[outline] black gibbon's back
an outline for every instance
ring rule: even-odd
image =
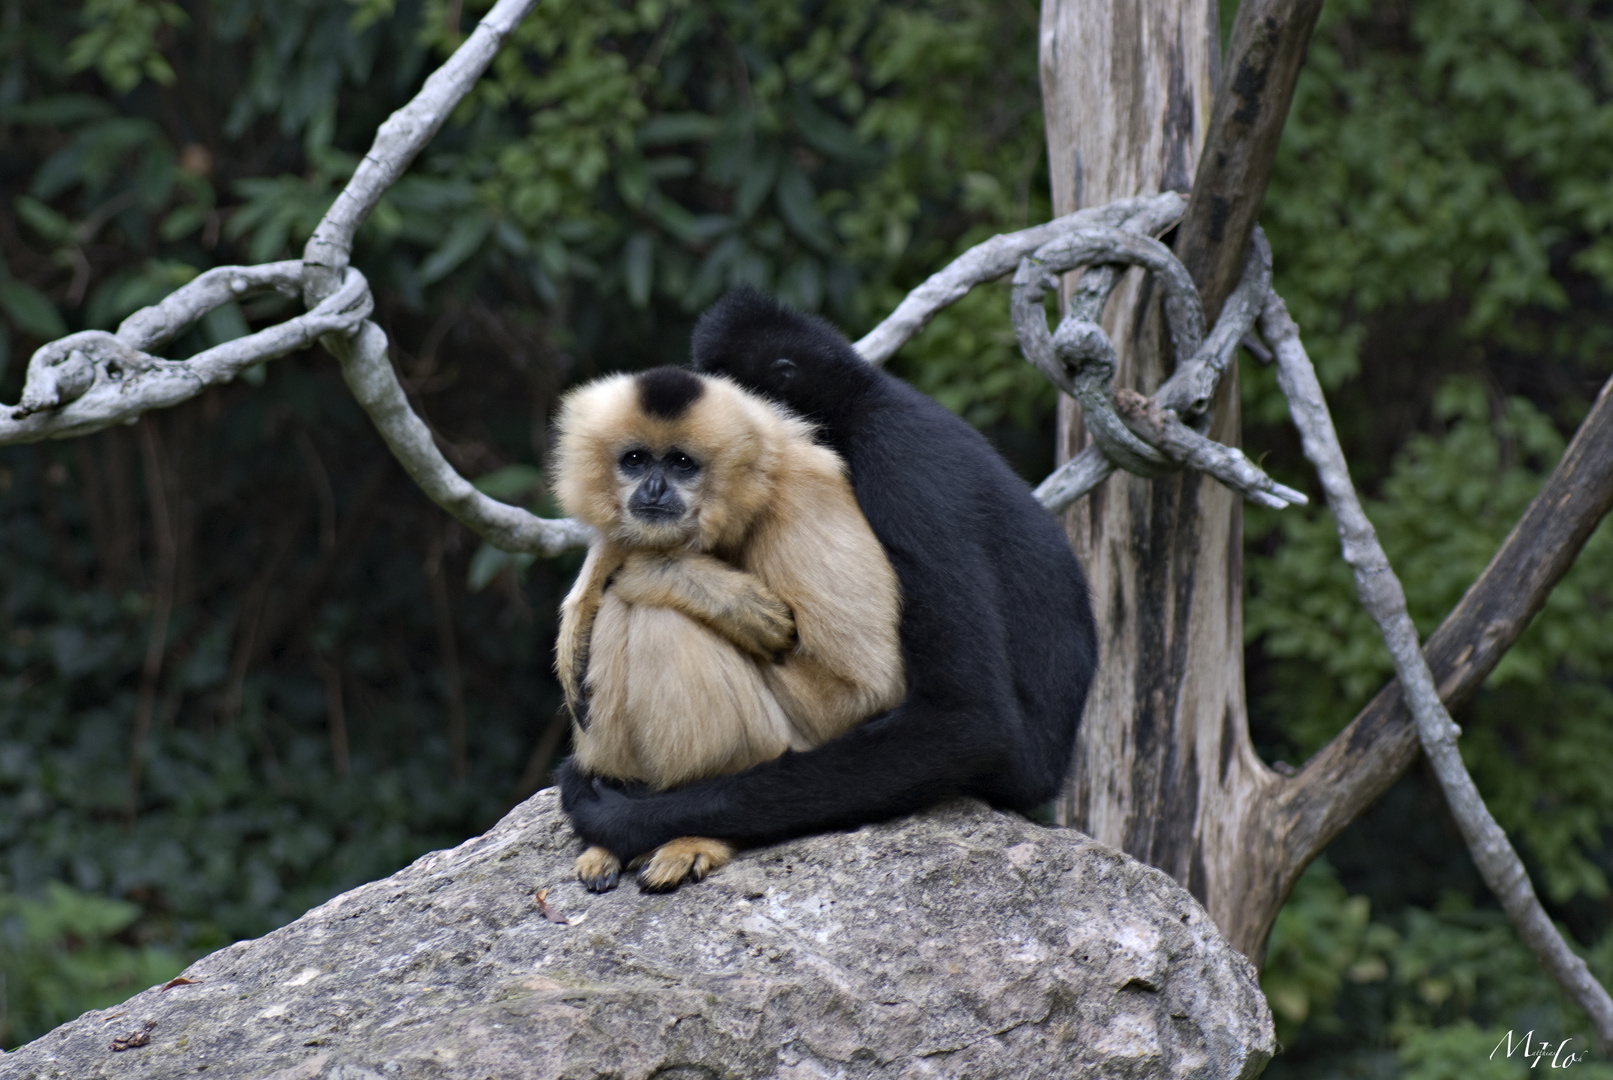
[[[752,289],[730,292],[702,317],[694,334],[695,368],[728,376],[819,424],[819,437],[846,460],[857,500],[898,575],[902,596],[901,638],[909,688],[904,702],[823,746],[664,793],[631,793],[574,778],[562,787],[564,802],[582,836],[619,852],[641,852],[680,835],[721,835],[745,842],[763,842],[895,816],[958,794],[974,794],[1006,808],[1028,811],[1056,795],[1069,765],[1075,734],[1096,662],[1096,638],[1084,576],[1059,526],[983,437],[940,405],[864,361],[836,329],[821,319],[797,313]]]

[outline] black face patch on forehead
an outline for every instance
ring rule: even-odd
[[[705,387],[701,379],[686,369],[672,366],[665,366],[641,373],[636,378],[640,407],[646,414],[667,420],[677,419],[703,394]]]

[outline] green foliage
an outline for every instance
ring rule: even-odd
[[[1322,1031],[1336,1032],[1343,1024],[1329,1013],[1344,979],[1362,983],[1380,981],[1389,972],[1381,954],[1396,941],[1384,927],[1370,924],[1370,903],[1365,896],[1348,896],[1324,857],[1306,869],[1275,923],[1269,939],[1261,981],[1277,1023],[1279,1041],[1291,1039],[1294,1028],[1314,1015]]]
[[[218,463],[205,472],[210,521],[189,523],[181,540],[206,556],[205,569],[181,559],[176,609],[150,737],[137,749],[130,736],[151,612],[152,583],[116,578],[118,535],[90,522],[116,505],[117,494],[89,483],[119,483],[115,465],[133,446],[124,434],[93,436],[76,455],[12,452],[0,472],[0,730],[0,870],[6,889],[72,916],[62,882],[94,899],[84,911],[116,913],[122,921],[104,930],[65,929],[94,948],[33,936],[0,949],[14,1042],[175,972],[179,961],[280,925],[331,895],[485,828],[522,789],[517,778],[556,701],[546,673],[559,575],[451,601],[459,647],[477,659],[463,705],[471,720],[468,782],[451,782],[444,711],[450,697],[434,646],[443,625],[433,618],[419,537],[443,526],[399,475],[380,495],[399,507],[390,525],[362,509],[364,476],[388,475],[384,449],[362,439],[354,416],[309,409],[306,442],[331,474],[342,535],[358,557],[333,569],[328,595],[302,616],[285,602],[319,581],[322,547],[310,517],[309,489],[274,464],[299,460],[294,409],[340,398],[335,372],[308,373],[283,361],[262,389],[212,403],[221,420],[211,431],[180,423],[163,428],[164,458]],[[336,672],[347,711],[348,774],[336,765],[329,672]],[[238,667],[244,622],[273,637],[255,663]],[[263,594],[265,562],[282,584],[280,604]],[[130,761],[138,753],[143,769],[130,814]],[[464,574],[464,555],[448,566]]]
[[[1613,1064],[1589,1060],[1594,1044],[1589,1027],[1496,910],[1474,910],[1463,898],[1451,893],[1432,910],[1409,907],[1386,922],[1372,919],[1366,897],[1348,895],[1325,858],[1306,869],[1272,931],[1261,983],[1272,1005],[1280,1043],[1302,1055],[1315,1055],[1318,1043],[1326,1048],[1323,1061],[1307,1060],[1297,1068],[1283,1055],[1272,1066],[1271,1075],[1361,1076],[1394,1075],[1413,1080],[1520,1077],[1538,1066],[1520,1047],[1527,1032],[1551,1044],[1545,1062],[1557,1051],[1579,1055],[1576,1075],[1613,1078]],[[1588,958],[1600,977],[1613,970],[1613,951],[1603,946]],[[1511,1056],[1506,1050],[1509,1031],[1513,1038]]]
[[[1525,398],[1495,403],[1500,415],[1492,420],[1492,405],[1483,386],[1469,378],[1446,383],[1431,405],[1442,434],[1417,434],[1402,448],[1382,486],[1382,498],[1367,501],[1366,510],[1406,590],[1409,611],[1422,634],[1429,634],[1483,569],[1560,454],[1564,440]],[[1270,555],[1256,555],[1248,562],[1251,592],[1246,609],[1246,635],[1273,657],[1305,661],[1306,671],[1324,673],[1339,689],[1338,697],[1295,712],[1334,717],[1329,728],[1314,730],[1292,727],[1288,731],[1301,755],[1313,752],[1336,730],[1337,717],[1350,715],[1393,674],[1393,667],[1371,621],[1357,601],[1353,576],[1340,557],[1335,521],[1324,510],[1272,512],[1249,509],[1249,532],[1282,538]],[[1613,570],[1595,557],[1606,545],[1600,536],[1530,634],[1506,656],[1495,679],[1528,670],[1541,682],[1566,639],[1587,628],[1584,600],[1576,605],[1576,624],[1557,630],[1552,623],[1572,594],[1582,595],[1588,576]]]
[[[1613,531],[1604,525],[1461,720],[1463,755],[1495,815],[1525,852],[1542,895],[1557,902],[1607,898],[1605,838],[1613,828],[1613,790],[1605,780],[1613,766],[1613,641],[1605,632],[1605,598],[1613,595]],[[1392,990],[1356,993],[1377,1007],[1378,1036],[1395,1046],[1408,1075],[1441,1077],[1438,1048],[1491,1046],[1505,1029],[1534,1023],[1563,1037],[1586,1034],[1581,1021],[1559,1002],[1548,1022],[1528,1019],[1531,1004],[1554,990],[1497,911],[1468,911],[1459,895],[1434,912],[1413,906],[1394,911],[1389,926],[1367,925],[1367,896],[1349,894],[1325,865],[1303,877],[1270,938],[1271,965],[1262,980],[1289,1043],[1363,1036],[1330,1008],[1345,977],[1362,983],[1363,964],[1396,972]],[[1476,381],[1459,379],[1446,385],[1432,404],[1443,435],[1417,435],[1401,449],[1368,512],[1406,588],[1409,611],[1426,636],[1482,570],[1561,452],[1562,438],[1537,410],[1522,398],[1493,402]],[[1393,673],[1385,650],[1357,601],[1329,514],[1251,514],[1251,528],[1282,539],[1269,554],[1250,557],[1246,633],[1273,662],[1260,708],[1282,718],[1276,753],[1301,759],[1321,746]],[[1454,1018],[1481,1023],[1448,1029]],[[1602,936],[1598,950],[1613,948],[1613,938]],[[1510,989],[1521,979],[1529,992]]]
[[[118,93],[128,93],[145,77],[159,84],[170,85],[175,81],[174,71],[158,48],[157,35],[163,26],[182,26],[187,20],[186,12],[175,2],[150,3],[140,0],[87,0],[82,13],[87,30],[68,45],[67,66],[69,72],[93,68]]]
[[[1613,339],[1587,293],[1613,286],[1613,200],[1604,178],[1613,170],[1613,72],[1607,61],[1609,24],[1605,11],[1575,3],[1520,0],[1420,0],[1390,4],[1342,0],[1326,5],[1315,33],[1286,128],[1262,222],[1273,240],[1278,283],[1330,388],[1359,371],[1371,329],[1417,308],[1438,310],[1440,332],[1472,346],[1554,352],[1575,363],[1606,372],[1605,350]],[[1257,409],[1274,420],[1281,403],[1263,395]]]
[[[9,1044],[29,1040],[91,1008],[104,1008],[178,974],[185,959],[171,950],[121,940],[142,913],[139,905],[81,892],[52,881],[40,897],[0,896],[0,992],[0,1040]]]

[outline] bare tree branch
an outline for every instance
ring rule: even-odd
[[[1237,448],[1217,443],[1180,421],[1174,412],[1159,405],[1156,401],[1129,389],[1123,388],[1116,392],[1116,408],[1123,422],[1153,445],[1161,448],[1170,459],[1210,475],[1250,500],[1273,509],[1282,509],[1290,505],[1303,505],[1308,501],[1305,495],[1274,481],[1255,465]]]
[[[1086,226],[1058,235],[1022,259],[1014,278],[1011,305],[1017,335],[1028,360],[1064,390],[1070,393],[1071,370],[1055,360],[1054,334],[1049,334],[1040,306],[1044,294],[1057,285],[1057,274],[1081,267],[1140,266],[1152,273],[1163,289],[1165,312],[1173,343],[1181,355],[1192,355],[1204,337],[1204,320],[1197,294],[1185,269],[1161,242],[1114,227]],[[1117,274],[1100,271],[1082,277],[1058,333],[1095,334],[1104,340],[1083,347],[1082,355],[1093,361],[1107,362],[1112,376],[1114,351],[1096,321],[1110,293],[1119,279]]]
[[[1239,346],[1250,334],[1265,304],[1270,288],[1272,260],[1271,250],[1262,230],[1255,228],[1239,283],[1221,307],[1213,330],[1188,359],[1180,364],[1153,395],[1161,407],[1172,411],[1201,431],[1207,430],[1210,422],[1210,406],[1220,380],[1235,357]]]
[[[119,422],[131,422],[146,412],[175,405],[211,386],[229,382],[248,367],[306,347],[325,334],[352,330],[367,316],[372,304],[366,280],[356,272],[343,288],[302,316],[207,350],[185,361],[167,361],[142,351],[170,339],[179,329],[227,301],[270,290],[294,293],[301,274],[301,263],[291,261],[249,268],[225,267],[206,272],[155,306],[130,315],[115,334],[85,330],[41,347],[31,359],[20,404],[11,408],[0,406],[0,445],[87,434]]]
[[[1192,193],[1174,247],[1199,288],[1208,318],[1216,319],[1240,272],[1247,244],[1258,215],[1307,45],[1322,4],[1321,0],[1239,0],[1201,154],[1194,173]]]
[[[407,473],[438,506],[500,549],[551,556],[588,543],[593,531],[577,521],[544,519],[486,496],[457,472],[440,452],[427,426],[410,407],[390,363],[386,334],[374,323],[367,320],[353,332],[327,335],[321,342],[339,360],[345,381]],[[304,247],[304,298],[313,302],[353,271],[347,265],[358,226],[432,136],[490,62],[505,37],[535,5],[536,0],[500,0],[445,65],[429,77],[418,95],[379,127],[372,149]]]
[[[908,294],[894,312],[855,344],[856,350],[872,364],[880,367],[938,313],[977,286],[1013,273],[1023,257],[1071,230],[1092,226],[1124,228],[1127,232],[1145,236],[1156,236],[1178,220],[1186,205],[1185,197],[1173,191],[1157,195],[1124,199],[1099,207],[1089,208],[1019,232],[995,236],[970,249]]]
[[[1118,467],[1094,444],[1088,446],[1047,477],[1033,491],[1034,497],[1052,514],[1059,514],[1108,479]]]
[[[228,382],[246,368],[321,341],[340,360],[345,380],[411,478],[443,509],[499,547],[551,556],[586,544],[593,533],[579,522],[546,520],[483,495],[447,463],[424,424],[409,407],[391,367],[385,333],[368,318],[374,303],[365,277],[348,265],[358,226],[441,125],[488,64],[507,35],[535,5],[536,0],[500,0],[459,49],[427,81],[416,97],[379,127],[375,143],[310,239],[303,259],[255,267],[222,267],[206,272],[159,303],[129,316],[115,334],[85,331],[43,346],[31,359],[22,400],[15,408],[0,407],[0,444],[85,434],[189,399],[207,387]],[[306,314],[182,361],[165,360],[148,354],[210,311],[230,301],[269,290],[295,295],[300,287],[311,308]]]
[[[324,341],[340,362],[344,380],[406,472],[434,503],[498,548],[549,556],[586,545],[594,534],[586,525],[571,519],[545,519],[482,494],[449,464],[438,448],[430,430],[410,406],[389,361],[387,336],[375,323],[366,321],[354,337]]]
[[[359,226],[447,119],[453,109],[477,81],[510,33],[537,4],[538,0],[499,0],[449,59],[428,77],[420,92],[379,127],[374,143],[305,246],[303,287],[310,307],[337,289],[350,260],[353,242]]]
[[[1460,732],[1443,704],[1407,610],[1403,591],[1359,502],[1316,375],[1283,302],[1272,292],[1261,318],[1262,333],[1277,358],[1279,384],[1288,400],[1306,455],[1317,470],[1342,541],[1344,558],[1354,571],[1361,602],[1377,624],[1392,656],[1403,694],[1415,718],[1419,740],[1436,773],[1459,828],[1486,883],[1499,900],[1522,938],[1549,972],[1590,1017],[1605,1051],[1613,1051],[1613,1000],[1591,974],[1584,961],[1570,950],[1541,906],[1518,855],[1483,802],[1460,757],[1456,740]]]
[[[1424,652],[1447,707],[1455,707],[1475,691],[1533,619],[1613,504],[1613,382],[1608,381],[1546,481],[1487,566],[1442,624],[1429,636]],[[1288,865],[1294,875],[1397,779],[1419,752],[1415,724],[1406,707],[1398,680],[1391,680],[1340,733],[1308,761],[1283,794],[1284,815],[1291,818]]]

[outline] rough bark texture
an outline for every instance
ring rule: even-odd
[[[577,846],[550,790],[532,797],[487,834],[332,900],[285,928],[203,958],[184,974],[195,982],[147,991],[112,1009],[89,1014],[0,1059],[3,1078],[205,1077],[323,1080],[582,1078],[845,1077],[1253,1077],[1274,1052],[1271,1018],[1249,963],[1225,944],[1202,909],[1166,876],[1072,831],[1051,830],[969,801],[854,833],[811,838],[747,854],[700,885],[653,897],[629,888],[593,897],[570,877]],[[545,886],[548,909],[568,925],[548,920],[532,895]],[[145,1044],[114,1052],[112,1040],[132,1035]]]
[[[1244,704],[1241,609],[1241,518],[1238,497],[1200,473],[1182,473],[1151,480],[1117,474],[1067,513],[1067,529],[1091,577],[1102,655],[1062,813],[1063,819],[1169,873],[1202,900],[1220,927],[1237,926],[1250,877],[1245,816],[1280,779],[1260,764],[1249,742]],[[1209,118],[1216,40],[1216,6],[1196,0],[1049,0],[1043,4],[1041,58],[1055,213],[1063,214],[1120,197],[1189,186]],[[1121,358],[1115,385],[1150,394],[1171,371],[1152,296],[1142,294],[1134,271],[1109,304],[1105,327]],[[1217,397],[1210,437],[1231,447],[1239,442],[1235,379],[1230,371]],[[1061,404],[1061,459],[1079,454],[1089,439],[1071,405]]]

